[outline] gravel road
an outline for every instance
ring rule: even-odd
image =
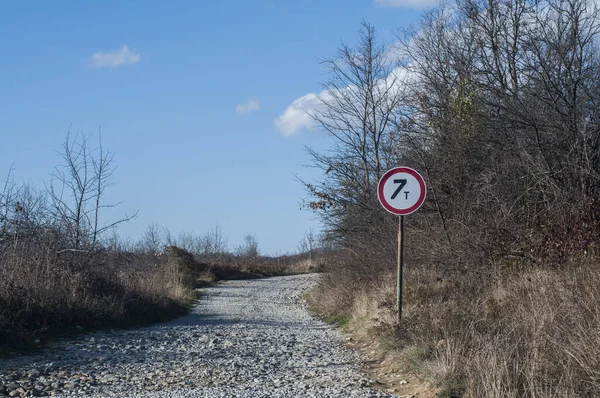
[[[100,332],[58,342],[42,353],[0,361],[0,396],[49,396],[163,397],[393,397],[370,388],[371,381],[359,370],[361,362],[359,355],[343,346],[343,336],[331,327],[311,317],[302,306],[300,294],[316,282],[318,275],[301,275],[242,281],[230,281],[208,289],[190,314],[173,321],[135,330]]]

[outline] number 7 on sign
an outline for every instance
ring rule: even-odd
[[[394,184],[400,184],[391,197],[392,200],[394,200],[401,191],[403,187],[407,184],[407,180],[405,179],[395,179],[393,180]]]

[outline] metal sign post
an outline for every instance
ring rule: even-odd
[[[404,216],[412,213],[418,209],[424,202],[426,194],[426,186],[424,181],[420,174],[411,168],[405,167],[396,167],[386,172],[378,183],[378,198],[383,207],[389,212],[399,216],[398,245],[397,257],[398,261],[397,273],[396,300],[396,307],[398,314],[398,320],[400,321],[402,317],[403,264],[404,246]]]
[[[400,322],[402,315],[402,304],[403,270],[403,260],[404,242],[403,238],[404,234],[404,217],[402,214],[399,218],[398,245],[398,259],[397,282],[397,298],[396,307],[398,314],[398,319]]]

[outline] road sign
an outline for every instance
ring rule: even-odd
[[[393,214],[402,216],[410,214],[417,210],[424,202],[426,194],[426,186],[422,177],[418,172],[411,168],[405,167],[396,167],[386,172],[381,179],[378,185],[378,197],[380,202],[385,209]]]
[[[421,175],[413,169],[406,167],[396,167],[386,172],[379,182],[377,191],[379,200],[383,207],[388,211],[399,216],[398,247],[398,253],[397,288],[396,305],[398,313],[398,322],[402,317],[402,297],[403,275],[404,230],[404,216],[412,213],[418,209],[424,202],[426,194],[426,185]]]

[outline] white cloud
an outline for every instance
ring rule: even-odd
[[[297,134],[304,130],[314,130],[318,125],[312,116],[327,117],[321,113],[324,109],[323,102],[327,102],[333,100],[335,96],[325,90],[318,93],[309,93],[293,101],[285,110],[282,114],[275,119],[273,123],[276,130],[285,136],[292,136]],[[399,95],[402,88],[411,78],[406,68],[398,67],[392,70],[388,76],[377,83],[376,88],[382,92],[387,91],[389,96]],[[356,91],[359,89],[353,86],[349,86],[341,89],[345,91]],[[348,94],[347,97],[360,98],[360,94]]]
[[[93,54],[90,59],[92,67],[101,68],[105,67],[112,68],[127,65],[132,65],[141,61],[141,55],[129,49],[128,45],[124,45],[119,50],[112,52],[105,52],[99,51]]]
[[[259,110],[260,108],[260,103],[259,101],[254,99],[250,99],[247,103],[242,104],[238,104],[235,109],[238,114],[242,115],[246,115]]]
[[[430,7],[435,6],[439,4],[439,0],[374,0],[374,3],[382,7],[399,8],[406,8],[421,9]]]
[[[309,130],[315,128],[315,122],[311,115],[321,106],[322,102],[319,96],[324,94],[322,91],[321,94],[309,93],[293,101],[291,105],[279,116],[274,121],[274,125],[276,129],[285,136],[292,136],[305,129]]]

